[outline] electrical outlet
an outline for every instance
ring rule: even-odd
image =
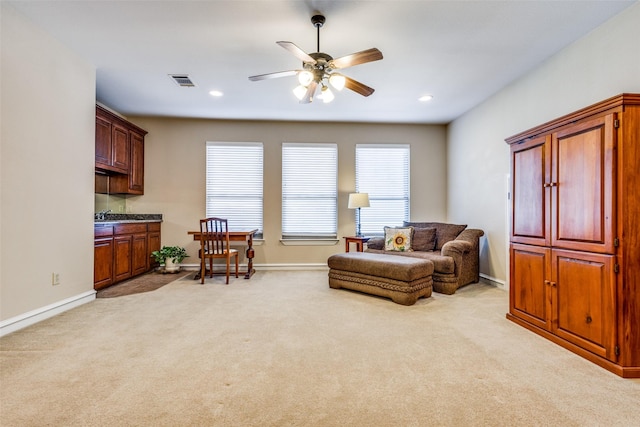
[[[59,273],[54,273],[56,272],[52,273],[52,285],[55,286],[60,284],[60,277]]]

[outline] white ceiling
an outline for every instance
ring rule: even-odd
[[[637,1],[633,0],[566,1],[562,0],[540,1],[419,1],[391,0],[369,1],[257,0],[170,1],[21,0],[4,0],[97,68],[97,100],[125,115],[142,115],[234,119],[340,121],[404,123],[448,123]],[[316,10],[328,18],[320,34],[321,50],[335,58],[373,47],[381,49],[384,60],[345,69],[343,73],[377,90],[368,99],[345,89],[329,105],[318,102],[301,106],[291,92],[297,83],[294,76],[251,83],[247,76],[300,68],[300,60],[274,43],[281,40],[293,42],[309,53],[316,51],[316,30],[309,20]],[[180,88],[167,75],[173,73],[187,73],[196,84],[195,88]],[[432,94],[435,99],[425,104],[417,99],[424,94]],[[208,94],[213,89],[224,92],[224,97],[214,98]]]

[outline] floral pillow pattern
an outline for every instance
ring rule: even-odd
[[[384,226],[385,236],[385,245],[384,249],[387,251],[411,251],[411,240],[413,232],[413,227],[390,227]]]

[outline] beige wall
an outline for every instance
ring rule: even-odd
[[[483,243],[481,258],[481,272],[500,281],[506,281],[508,256],[506,231],[507,224],[505,186],[505,175],[509,173],[509,151],[505,138],[586,106],[624,92],[640,93],[640,4],[635,4],[551,58],[537,68],[450,124],[448,130],[449,185],[448,206],[448,217],[450,221],[477,225],[485,230],[487,237]]]
[[[347,208],[347,195],[355,189],[355,143],[407,143],[411,145],[411,217],[415,220],[444,220],[446,216],[446,152],[445,126],[363,124],[271,122],[253,122],[129,117],[133,122],[149,132],[145,141],[145,196],[127,198],[127,210],[138,213],[163,213],[162,240],[163,245],[181,245],[186,247],[190,255],[186,263],[198,263],[197,246],[185,232],[198,228],[198,221],[205,214],[205,141],[243,141],[264,143],[264,244],[256,248],[256,263],[264,265],[325,264],[329,255],[343,251],[344,240],[333,246],[284,246],[280,243],[281,227],[281,142],[334,142],[338,144],[339,168],[338,187],[339,193],[338,236],[353,235],[355,228],[355,213]]]
[[[12,8],[1,3],[1,102],[0,201],[0,321],[93,291],[93,206],[95,79],[95,69],[27,21]],[[59,273],[60,285],[52,286],[52,273]]]

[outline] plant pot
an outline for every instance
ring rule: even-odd
[[[165,262],[165,272],[171,273],[175,273],[179,271],[180,269],[180,265],[176,263],[174,263],[172,259],[166,259]]]

